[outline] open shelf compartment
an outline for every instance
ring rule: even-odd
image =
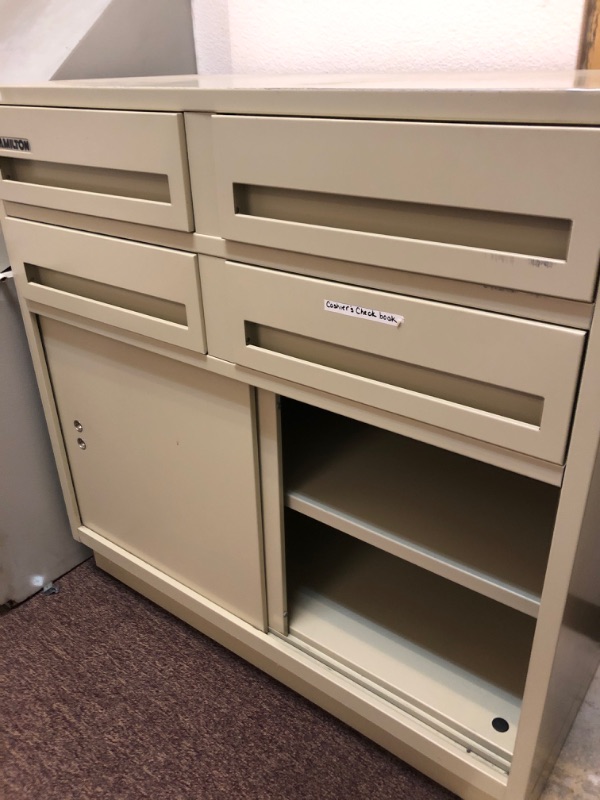
[[[419,568],[367,544],[292,511],[286,511],[286,546],[289,628],[289,639],[383,696],[507,772],[510,766],[535,623],[534,619]]]
[[[559,497],[559,488],[493,466],[284,398],[282,404],[284,481],[286,506],[528,615],[537,616]]]

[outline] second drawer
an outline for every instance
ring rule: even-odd
[[[14,219],[7,219],[3,224],[20,294],[28,301],[38,303],[127,331],[201,353],[206,352],[197,260],[194,254]]]
[[[268,374],[561,465],[564,460],[585,337],[582,331],[490,313],[206,258],[201,260],[201,276],[205,301],[208,350],[210,354]]]

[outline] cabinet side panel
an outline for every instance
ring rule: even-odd
[[[19,293],[17,284],[16,288],[24,330],[29,348],[32,363],[54,457],[70,527],[71,534],[75,540],[79,541],[79,528],[81,520],[72,482],[72,478],[65,450],[42,343],[39,328],[35,314],[31,313],[26,302]],[[6,242],[9,259],[13,265],[15,261],[11,240],[7,237]],[[0,202],[0,220],[4,234],[6,219],[4,211],[4,204]]]
[[[507,797],[511,800],[537,797],[566,737],[600,660],[599,636],[600,630],[600,538],[598,534],[600,526],[600,417],[600,320],[596,317],[592,325],[561,495],[539,614]]]
[[[0,461],[3,467],[0,486],[0,604],[22,601],[90,556],[88,549],[73,539],[60,488],[29,353],[14,282],[6,279],[0,283],[0,339],[2,346],[0,361],[0,402],[2,410],[0,417]]]
[[[550,773],[600,661],[600,450],[597,456],[566,605],[554,661],[546,707],[543,715],[530,790],[534,797],[540,792]]]

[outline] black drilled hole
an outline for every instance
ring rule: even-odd
[[[510,726],[508,722],[503,718],[497,717],[492,720],[492,726],[497,732],[504,733],[508,731]]]

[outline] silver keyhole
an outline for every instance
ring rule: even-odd
[[[77,443],[79,447],[83,450],[85,450],[87,446],[85,442],[82,438],[79,437],[77,440]]]
[[[77,420],[74,420],[73,424],[75,428],[78,432],[82,432],[83,431],[83,427],[79,420],[75,419]]]

